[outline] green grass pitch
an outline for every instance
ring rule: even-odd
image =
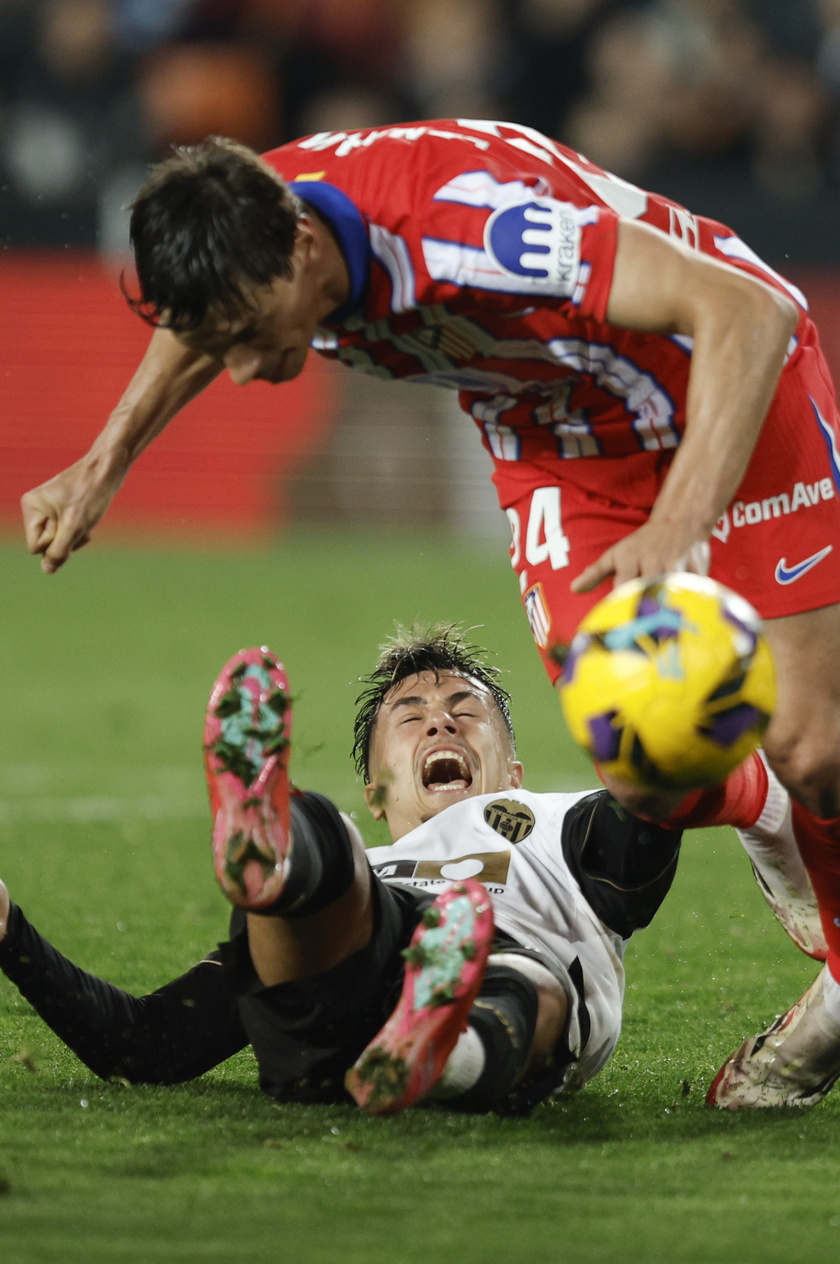
[[[840,1247],[840,1098],[830,1098],[810,1114],[723,1116],[703,1106],[704,1089],[728,1051],[800,995],[817,970],[787,940],[764,907],[733,833],[720,831],[689,836],[673,892],[654,925],[629,947],[625,1031],[612,1065],[576,1097],[543,1106],[527,1121],[418,1110],[390,1120],[369,1119],[353,1108],[277,1107],[258,1093],[252,1058],[244,1053],[198,1082],[173,1089],[132,1088],[98,1082],[52,1037],[5,979],[0,978],[0,1261],[4,1264],[429,1264],[614,1264],[759,1264],[837,1258]],[[226,907],[212,880],[200,752],[203,707],[209,687],[226,657],[246,644],[267,643],[286,659],[298,701],[293,770],[299,784],[323,790],[364,821],[363,793],[348,761],[355,683],[396,618],[466,621],[507,667],[527,784],[536,790],[591,785],[587,764],[569,745],[517,603],[515,579],[498,552],[475,552],[434,535],[377,538],[345,533],[290,536],[269,552],[190,553],[91,547],[55,577],[44,577],[16,540],[0,550],[2,719],[0,726],[0,873],[37,927],[79,963],[130,990],[145,991],[184,970],[226,933]]]

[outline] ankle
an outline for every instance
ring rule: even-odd
[[[834,1016],[826,1002],[826,990],[833,1001],[832,992],[840,989],[825,967],[813,986],[804,1011],[789,1033],[782,1027],[768,1042],[775,1050],[773,1061],[774,1069],[788,1079],[805,1082],[812,1081],[814,1077],[835,1072],[840,1066],[840,1019]]]
[[[486,1065],[486,1053],[484,1044],[474,1027],[468,1026],[461,1034],[445,1066],[440,1078],[428,1095],[429,1100],[445,1100],[460,1097],[473,1088],[480,1078]]]
[[[509,960],[508,954],[490,957],[481,990],[472,1007],[469,1022],[483,1047],[485,1064],[471,1087],[460,1096],[460,1104],[469,1109],[483,1111],[497,1107],[522,1079],[531,1051],[539,1011],[539,998],[536,986],[521,969],[500,963]]]
[[[840,983],[836,979],[827,965],[823,982],[823,997],[825,1009],[827,1014],[840,1030]]]

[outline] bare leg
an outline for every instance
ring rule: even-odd
[[[535,987],[538,1004],[535,1027],[526,1057],[511,1084],[513,1089],[528,1078],[536,1077],[545,1069],[565,1030],[569,1008],[568,996],[557,978],[538,961],[518,953],[493,953],[488,960],[488,965],[503,965],[524,975]],[[428,1100],[450,1101],[461,1096],[474,1086],[486,1065],[486,1051],[477,1030],[471,1023],[461,1035],[446,1063],[440,1078],[428,1094]]]
[[[825,1095],[840,1072],[840,1008],[837,995],[840,976],[840,655],[840,606],[834,606],[766,623],[766,631],[778,668],[778,707],[767,735],[766,752],[771,765],[792,796],[792,829],[813,886],[828,947],[827,967],[799,1001],[759,1036],[748,1040],[724,1063],[706,1098],[711,1105],[730,1110],[813,1105]]]
[[[777,666],[778,688],[777,709],[766,737],[765,748],[771,766],[795,799],[816,816],[824,819],[840,816],[840,604],[802,614],[766,622],[765,630]]]
[[[367,944],[373,932],[372,875],[360,837],[351,824],[348,830],[354,861],[354,876],[350,887],[332,904],[308,916],[294,917],[247,914],[247,924],[250,954],[254,968],[261,983],[268,986],[313,976],[327,971]]]
[[[529,978],[536,988],[538,997],[537,1021],[527,1058],[517,1079],[517,1083],[542,1071],[564,1033],[569,1010],[569,1000],[563,987],[554,975],[538,961],[516,953],[491,954],[488,964],[505,964],[517,970]]]
[[[772,767],[793,798],[793,830],[816,895],[828,950],[828,967],[835,980],[840,980],[840,785],[840,608],[836,605],[789,618],[769,621],[766,632],[778,666],[778,707],[767,735],[766,754]]]

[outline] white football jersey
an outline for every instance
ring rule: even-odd
[[[560,840],[564,817],[574,804],[591,793],[533,793],[519,789],[476,797],[454,804],[392,845],[372,848],[367,855],[373,871],[385,882],[438,892],[455,880],[471,877],[483,883],[491,894],[496,926],[523,946],[544,955],[564,982],[572,1003],[568,1035],[569,1050],[579,1061],[569,1082],[579,1085],[600,1071],[612,1053],[620,1033],[624,978],[623,959],[624,941],[596,917],[564,859]],[[579,991],[575,981],[581,974],[590,1027],[583,1048]]]

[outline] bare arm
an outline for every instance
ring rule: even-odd
[[[692,336],[693,348],[687,403],[686,432],[647,524],[610,549],[571,584],[575,591],[588,591],[612,573],[616,583],[642,575],[684,568],[692,550],[708,541],[709,534],[742,480],[776,387],[791,334],[798,320],[794,303],[765,283],[688,248],[637,222],[622,221],[619,231],[619,242],[607,318],[615,326],[646,332]]]
[[[125,393],[88,452],[80,460],[21,498],[26,542],[29,552],[42,555],[41,569],[48,573],[56,571],[74,551],[89,541],[91,531],[106,510],[134,460],[179,411],[220,373],[221,363],[185,348],[168,330],[155,330],[146,352]]]

